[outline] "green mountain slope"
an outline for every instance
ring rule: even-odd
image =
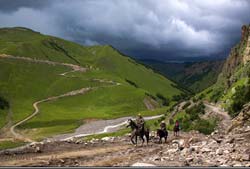
[[[242,26],[242,35],[241,40],[236,46],[232,48],[228,58],[225,63],[216,83],[212,86],[203,92],[198,95],[211,101],[216,102],[220,102],[226,110],[228,110],[231,116],[235,117],[243,107],[243,105],[250,101],[250,62],[249,64],[250,58],[250,26]]]
[[[171,79],[179,84],[185,88],[186,88],[195,93],[199,92],[207,88],[216,82],[218,75],[221,71],[224,61],[225,60],[211,61],[192,62],[176,63],[167,63],[151,60],[142,60],[142,62],[148,65],[159,72],[160,72],[170,79]]]
[[[33,103],[40,100],[60,95],[83,88],[90,88],[91,90],[83,94],[73,95],[45,102],[39,103],[40,110],[38,114],[18,127],[21,133],[37,138],[41,138],[55,134],[68,132],[73,130],[81,124],[87,119],[108,118],[113,118],[131,115],[135,115],[139,112],[146,114],[164,113],[167,107],[163,105],[173,104],[176,96],[186,94],[177,88],[175,83],[158,74],[142,65],[137,63],[132,59],[121,54],[115,49],[110,46],[97,46],[87,47],[58,38],[41,34],[32,30],[18,27],[19,28],[0,28],[0,96],[2,96],[9,102],[11,112],[7,109],[0,110],[1,116],[1,128],[9,122],[13,124],[31,115],[34,110]],[[86,72],[72,70],[69,66],[64,66],[65,63],[77,65],[87,68]],[[159,103],[155,105],[154,111],[148,110],[145,101],[153,99]],[[43,61],[51,61],[50,64]],[[15,57],[5,57],[10,55]]]

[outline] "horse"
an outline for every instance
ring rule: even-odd
[[[168,132],[167,130],[165,131],[161,129],[157,129],[157,135],[159,138],[159,143],[162,143],[162,138],[166,139],[165,140],[165,144],[167,142]]]
[[[149,130],[148,128],[144,129],[144,126],[140,128],[138,126],[132,119],[128,119],[128,123],[127,127],[131,127],[132,131],[131,134],[131,142],[135,145],[137,145],[137,136],[139,136],[140,137],[142,141],[142,145],[143,145],[145,141],[144,138],[145,135],[147,143],[148,146],[149,138]],[[134,139],[135,136],[135,142],[134,142],[133,138]]]

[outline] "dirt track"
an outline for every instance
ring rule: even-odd
[[[32,118],[38,114],[39,112],[38,104],[49,101],[55,100],[63,97],[72,96],[80,94],[83,94],[90,90],[90,88],[82,88],[77,90],[76,90],[57,96],[55,96],[40,100],[34,103],[33,104],[34,109],[35,109],[33,113],[24,119],[15,124],[10,127],[10,132],[13,134],[14,138],[28,142],[33,142],[33,140],[29,138],[27,138],[16,132],[15,129],[18,125],[19,126]],[[78,71],[82,72],[86,72],[87,68],[81,67],[82,66],[72,64],[55,62],[51,61],[34,59],[26,57],[13,56],[7,55],[0,55],[1,58],[5,58],[21,60],[38,63],[41,63],[53,65],[59,65],[68,67],[72,69],[73,70],[60,74],[60,75],[64,76],[68,73]]]
[[[231,125],[231,118],[228,114],[228,113],[222,110],[218,107],[217,106],[206,103],[204,103],[204,104],[208,110],[209,111],[210,111],[216,115],[220,117],[219,130],[219,131],[224,132],[226,132]]]
[[[15,139],[22,140],[26,142],[34,142],[33,140],[24,136],[23,136],[15,131],[15,128],[20,125],[31,119],[39,113],[39,110],[38,105],[44,102],[55,100],[64,97],[73,96],[86,93],[87,92],[93,89],[95,89],[98,87],[91,87],[93,88],[87,87],[86,88],[82,88],[77,90],[71,91],[61,95],[49,97],[49,98],[44,99],[34,102],[33,105],[34,109],[35,109],[33,113],[24,119],[18,122],[10,127],[10,132],[14,137]],[[66,74],[78,71],[81,72],[86,72],[87,70],[87,68],[81,67],[82,66],[66,63],[55,62],[51,61],[34,59],[26,57],[14,56],[1,54],[0,57],[1,58],[15,59],[20,60],[37,63],[42,63],[52,65],[59,65],[68,67],[72,69],[72,70],[60,74],[58,75],[65,76],[66,76]],[[120,85],[122,84],[118,83],[104,79],[94,79],[92,80],[98,81],[102,83],[109,83],[113,86],[114,85]]]
[[[128,119],[133,119],[133,117],[124,117],[120,118],[107,120],[101,120],[91,121],[86,124],[83,125],[78,128],[77,128],[75,132],[70,134],[64,134],[52,137],[52,138],[48,140],[67,140],[73,138],[81,137],[89,135],[106,133],[113,132],[117,131],[117,130],[121,129],[122,126],[126,125]],[[156,119],[164,115],[157,115],[155,116],[149,116],[144,118],[145,120],[149,120]]]
[[[92,134],[98,134],[108,132],[112,132],[118,130],[121,126],[125,124],[125,121],[129,118],[133,118],[131,117],[126,117],[122,118],[109,120],[101,120],[84,125],[77,129],[75,133],[56,136],[50,139],[55,140],[59,140],[66,139],[74,137],[84,136]],[[10,127],[10,132],[14,137],[15,139],[22,140],[26,142],[34,142],[33,140],[22,135],[15,130],[17,126],[19,126],[24,123],[31,119],[39,113],[39,109],[38,105],[44,102],[55,100],[64,97],[72,96],[76,95],[83,94],[91,90],[98,88],[99,87],[86,87],[88,88],[83,88],[76,90],[60,95],[51,97],[37,101],[33,103],[34,111],[33,113],[24,119],[18,122]],[[76,72],[77,71],[82,72],[86,72],[88,68],[80,67],[82,66],[72,64],[56,62],[51,61],[34,59],[26,57],[14,56],[1,54],[0,57],[1,58],[15,59],[20,60],[37,63],[42,63],[52,65],[59,65],[68,67],[72,69],[72,70],[60,74],[58,75],[70,77],[72,76],[67,76],[68,73]],[[106,86],[104,87],[117,86],[122,84],[110,80],[102,79],[89,79],[92,80],[97,81],[101,83],[106,83],[111,84]],[[149,119],[154,119],[155,117],[146,117]],[[159,117],[157,116],[156,116],[157,119]]]
[[[57,96],[50,97],[46,99],[41,100],[34,103],[33,102],[33,106],[35,110],[31,115],[19,122],[14,125],[10,128],[11,133],[13,134],[15,138],[23,140],[29,142],[34,142],[34,141],[28,138],[23,137],[23,136],[18,133],[16,133],[15,128],[20,125],[24,123],[32,118],[38,114],[39,112],[38,104],[49,101],[55,100],[63,97],[72,96],[80,94],[83,94],[89,91],[90,90],[92,89],[90,88],[83,88],[81,89],[69,92],[65,94]]]
[[[77,159],[78,157],[85,158],[90,158],[94,156],[101,156],[114,151],[121,151],[126,149],[130,146],[128,145],[108,145],[103,147],[97,146],[96,147],[90,146],[89,147],[85,146],[74,148],[75,144],[71,144],[71,150],[65,151],[61,151],[50,153],[51,152],[46,152],[39,154],[33,154],[21,155],[14,160],[11,160],[11,158],[6,157],[4,161],[0,161],[0,166],[40,166],[38,165],[44,166],[48,165],[49,160],[50,161],[68,158],[73,159]]]

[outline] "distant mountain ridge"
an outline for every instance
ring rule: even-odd
[[[153,60],[141,60],[141,62],[147,65],[161,73],[170,79],[171,79],[176,82],[180,85],[189,90],[196,93],[201,91],[207,88],[216,82],[218,74],[219,74],[222,68],[224,61],[224,60],[202,61],[197,62],[197,61],[184,62],[178,61],[180,62],[164,62]]]

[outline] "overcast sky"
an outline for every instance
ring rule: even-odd
[[[136,57],[142,57],[167,60],[168,56],[177,58],[184,57],[204,57],[208,56],[213,57],[224,57],[228,54],[230,49],[240,38],[241,26],[250,23],[250,1],[244,0],[0,0],[0,27],[4,27],[21,26],[30,28],[45,34],[57,36],[86,45],[109,44],[117,48],[126,54]]]

